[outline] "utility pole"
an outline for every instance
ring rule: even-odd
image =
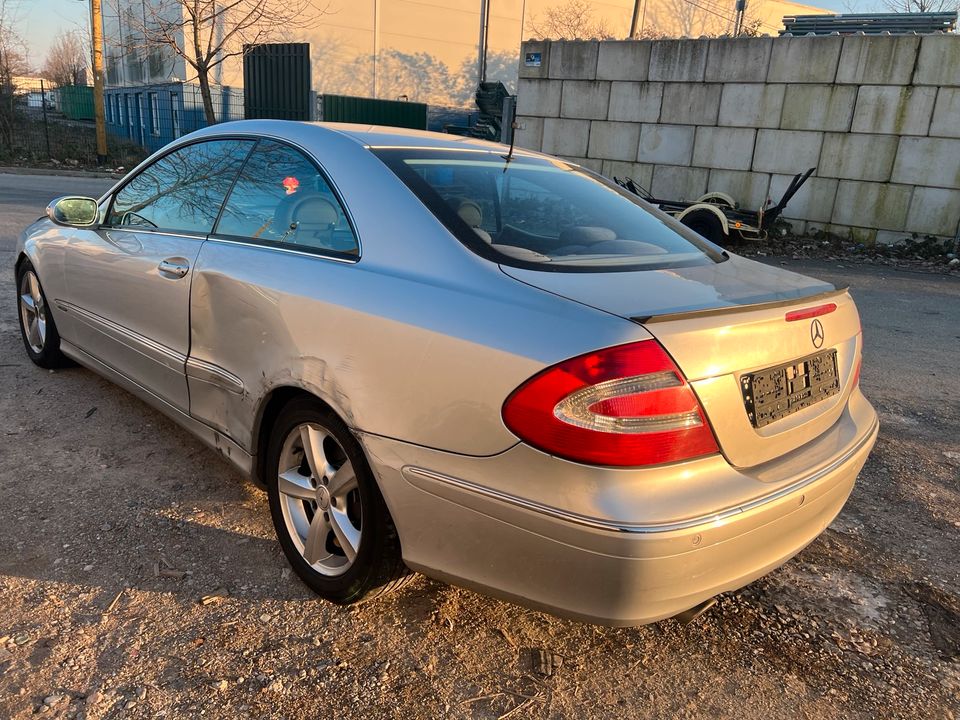
[[[635,0],[632,15],[629,35],[629,39],[638,39],[644,28],[645,14],[647,0]]]
[[[640,12],[640,8],[642,0],[635,0],[633,10],[631,21],[629,36],[630,39],[636,39],[638,32],[638,27]]]
[[[736,0],[734,28],[734,36],[740,36],[743,27],[743,23],[746,5],[746,0]]]
[[[374,13],[373,74],[373,96],[375,99],[379,97],[380,91],[379,73],[380,53],[380,29],[381,23],[380,0],[374,0]]]
[[[486,80],[486,69],[487,41],[490,6],[490,0],[481,0],[480,5],[480,31],[478,43],[478,63],[477,67],[478,85]]]
[[[94,105],[96,129],[97,151],[97,161],[99,165],[105,164],[107,157],[107,149],[105,119],[103,66],[103,24],[101,0],[91,0],[92,71],[94,80]]]

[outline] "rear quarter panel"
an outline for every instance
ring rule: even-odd
[[[252,429],[262,400],[278,387],[301,387],[324,399],[352,428],[434,448],[472,455],[492,455],[518,441],[503,425],[499,412],[504,399],[521,383],[549,363],[599,347],[649,337],[641,327],[515,283],[492,267],[491,271],[462,283],[426,274],[412,275],[279,251],[216,241],[204,244],[193,281],[191,359],[212,364],[239,378],[244,388],[239,393],[190,377],[191,413],[225,432],[246,448],[252,448]]]

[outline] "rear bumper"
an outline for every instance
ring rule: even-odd
[[[829,432],[778,463],[739,472],[723,462],[644,471],[615,472],[575,465],[552,458],[531,461],[531,450],[522,445],[493,458],[463,458],[369,436],[363,438],[398,529],[407,563],[424,574],[556,614],[605,625],[639,625],[675,615],[719,593],[742,587],[788,560],[816,538],[834,519],[846,501],[876,439],[878,424],[874,411],[857,391],[842,417]],[[671,498],[678,515],[663,514],[672,502],[660,484],[711,497],[712,510],[691,514],[685,510],[708,507],[679,495]],[[547,503],[536,491],[540,477],[550,464],[556,465],[556,489]],[[709,488],[709,482],[743,496],[739,502],[726,502]],[[628,506],[640,521],[629,521],[615,511]],[[567,487],[569,465],[582,488]],[[653,504],[661,515],[654,518],[639,510]],[[683,476],[693,474],[695,483],[686,483]],[[675,480],[662,477],[667,469]]]

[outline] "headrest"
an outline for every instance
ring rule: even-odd
[[[289,217],[290,222],[305,225],[322,225],[332,226],[338,223],[338,214],[336,208],[328,200],[316,195],[307,195],[299,202],[294,202],[290,210]]]
[[[482,223],[482,211],[479,205],[472,201],[462,200],[457,209],[458,216],[471,228],[478,228]]]

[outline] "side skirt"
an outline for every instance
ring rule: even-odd
[[[253,464],[252,456],[231,439],[214,429],[184,413],[126,376],[69,342],[61,339],[61,350],[64,354],[90,370],[104,377],[162,413],[217,452],[226,459],[247,478],[252,478]]]

